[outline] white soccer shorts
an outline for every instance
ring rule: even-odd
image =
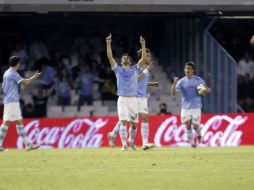
[[[138,104],[138,113],[143,113],[148,114],[148,105],[147,101],[148,103],[147,97],[139,97],[137,98]]]
[[[201,121],[201,110],[200,108],[196,108],[194,109],[182,109],[181,112],[181,122],[184,123],[190,120],[193,122],[191,123],[197,124],[199,125]]]
[[[123,120],[130,121],[136,123],[138,123],[138,109],[137,98],[135,97],[127,97],[119,96],[117,103],[117,105],[119,121],[125,121]]]
[[[23,119],[22,116],[20,107],[20,103],[16,102],[12,102],[10,103],[4,104],[4,108],[3,119],[5,121],[15,121]]]

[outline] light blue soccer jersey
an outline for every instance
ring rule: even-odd
[[[199,77],[194,75],[191,79],[189,79],[186,77],[184,77],[179,80],[176,85],[176,90],[181,93],[182,99],[182,109],[186,109],[201,108],[202,106],[201,100],[201,96],[197,93],[197,86],[201,84],[206,84],[204,80],[203,79]]]
[[[93,83],[96,79],[96,75],[89,73],[84,73],[80,76],[79,76],[77,80],[81,82],[80,94],[81,94],[85,96],[89,96],[93,94],[92,90],[93,88]]]
[[[117,95],[120,96],[128,97],[131,96],[137,96],[137,91],[138,81],[137,77],[138,77],[137,71],[138,67],[137,64],[132,66],[131,67],[129,70],[124,69],[118,65],[116,64],[114,68],[113,69],[116,75],[117,83]]]
[[[142,79],[138,81],[138,90],[137,94],[138,92],[137,96],[140,97],[147,97],[147,84],[149,80],[149,75],[150,77],[149,71]],[[141,74],[143,72],[144,68],[140,67],[139,69],[138,67],[138,74]]]
[[[58,80],[56,84],[56,89],[60,97],[67,97],[71,96],[71,89],[70,84],[68,80],[69,79],[64,79],[66,80]]]
[[[20,98],[19,89],[19,84],[24,78],[20,76],[14,68],[11,67],[7,70],[6,70],[3,76],[3,81],[2,85],[4,97],[3,99],[3,103],[5,104],[13,102],[19,102]]]

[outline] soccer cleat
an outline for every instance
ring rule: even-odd
[[[191,146],[193,148],[197,148],[197,145],[194,143],[192,143]]]
[[[0,152],[6,152],[7,150],[8,149],[4,149],[1,145],[0,148]]]
[[[126,145],[125,145],[119,150],[123,151],[127,151],[128,150],[128,146]]]
[[[129,139],[128,138],[128,143],[129,143],[132,149],[132,150],[136,151],[136,146],[134,142],[135,141],[133,141]]]
[[[26,150],[29,151],[37,149],[41,146],[38,145],[30,145],[26,147]]]
[[[202,136],[199,136],[197,137],[198,143],[199,144],[203,143],[202,142]]]
[[[109,146],[113,147],[111,148],[115,147],[115,138],[111,136],[111,132],[109,132],[108,135],[108,140]]]
[[[149,144],[143,145],[142,149],[145,150],[151,149],[155,147],[156,146],[152,143],[147,143]]]

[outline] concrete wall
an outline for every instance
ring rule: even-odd
[[[0,11],[5,12],[38,12],[63,11],[67,11],[98,12],[189,12],[212,11],[216,10],[229,11],[250,11],[254,10],[254,0],[46,0],[42,1],[34,0],[0,0]]]

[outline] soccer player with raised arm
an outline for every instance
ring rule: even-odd
[[[133,150],[136,150],[136,147],[134,143],[134,139],[136,135],[137,130],[138,116],[137,95],[138,77],[138,68],[143,66],[145,62],[146,52],[146,47],[144,38],[141,35],[140,40],[142,51],[142,57],[136,65],[131,66],[132,60],[131,62],[131,58],[128,54],[124,54],[121,58],[121,66],[118,65],[113,57],[111,45],[112,39],[111,33],[106,39],[107,47],[107,54],[109,62],[110,62],[111,66],[115,73],[117,81],[117,94],[119,97],[117,103],[117,107],[120,124],[120,131],[119,131],[122,144],[122,150],[127,150],[128,146],[127,145],[127,126],[129,122],[131,126],[129,130],[129,138],[128,140],[130,145]]]
[[[151,53],[149,49],[146,49],[146,59],[145,66],[148,66],[146,67],[139,67],[138,70],[138,75],[139,73],[138,80],[138,90],[137,97],[138,109],[139,117],[140,115],[142,121],[141,126],[142,146],[143,150],[145,150],[150,149],[154,147],[154,144],[148,142],[149,133],[148,112],[147,91],[147,86],[158,86],[160,82],[149,82],[148,83],[150,74],[149,73],[149,69],[145,69],[152,64],[152,57]],[[115,145],[115,139],[119,131],[120,126],[120,122],[118,122],[112,131],[112,132],[108,133],[109,145],[112,147],[116,146]],[[141,58],[142,50],[138,50],[138,57]]]
[[[21,63],[20,62],[20,58],[16,56],[13,56],[9,58],[9,64],[10,66],[8,70],[6,70],[3,76],[3,81],[2,85],[4,97],[3,98],[4,107],[3,122],[0,128],[0,150],[1,152],[5,151],[5,150],[2,145],[7,132],[9,126],[12,121],[15,121],[17,125],[16,126],[17,132],[23,139],[27,150],[33,150],[39,148],[39,146],[38,145],[34,145],[29,142],[26,136],[26,133],[23,128],[23,121],[19,102],[20,98],[19,89],[19,85],[28,85],[34,80],[38,78],[38,77],[42,74],[37,71],[31,78],[27,79],[25,79],[19,75],[17,71],[19,68]]]
[[[173,84],[171,88],[171,94],[174,95],[178,92],[181,94],[181,122],[185,124],[187,128],[187,131],[188,139],[190,142],[192,147],[196,147],[196,143],[194,141],[192,131],[192,125],[197,134],[198,144],[202,143],[202,139],[199,124],[200,126],[201,116],[201,109],[202,107],[201,96],[197,91],[197,87],[202,84],[205,88],[203,91],[204,95],[210,93],[211,89],[207,86],[205,82],[202,78],[195,75],[194,76],[195,66],[193,62],[187,62],[184,69],[185,73],[185,77],[184,77],[179,80],[179,78],[175,76]]]

